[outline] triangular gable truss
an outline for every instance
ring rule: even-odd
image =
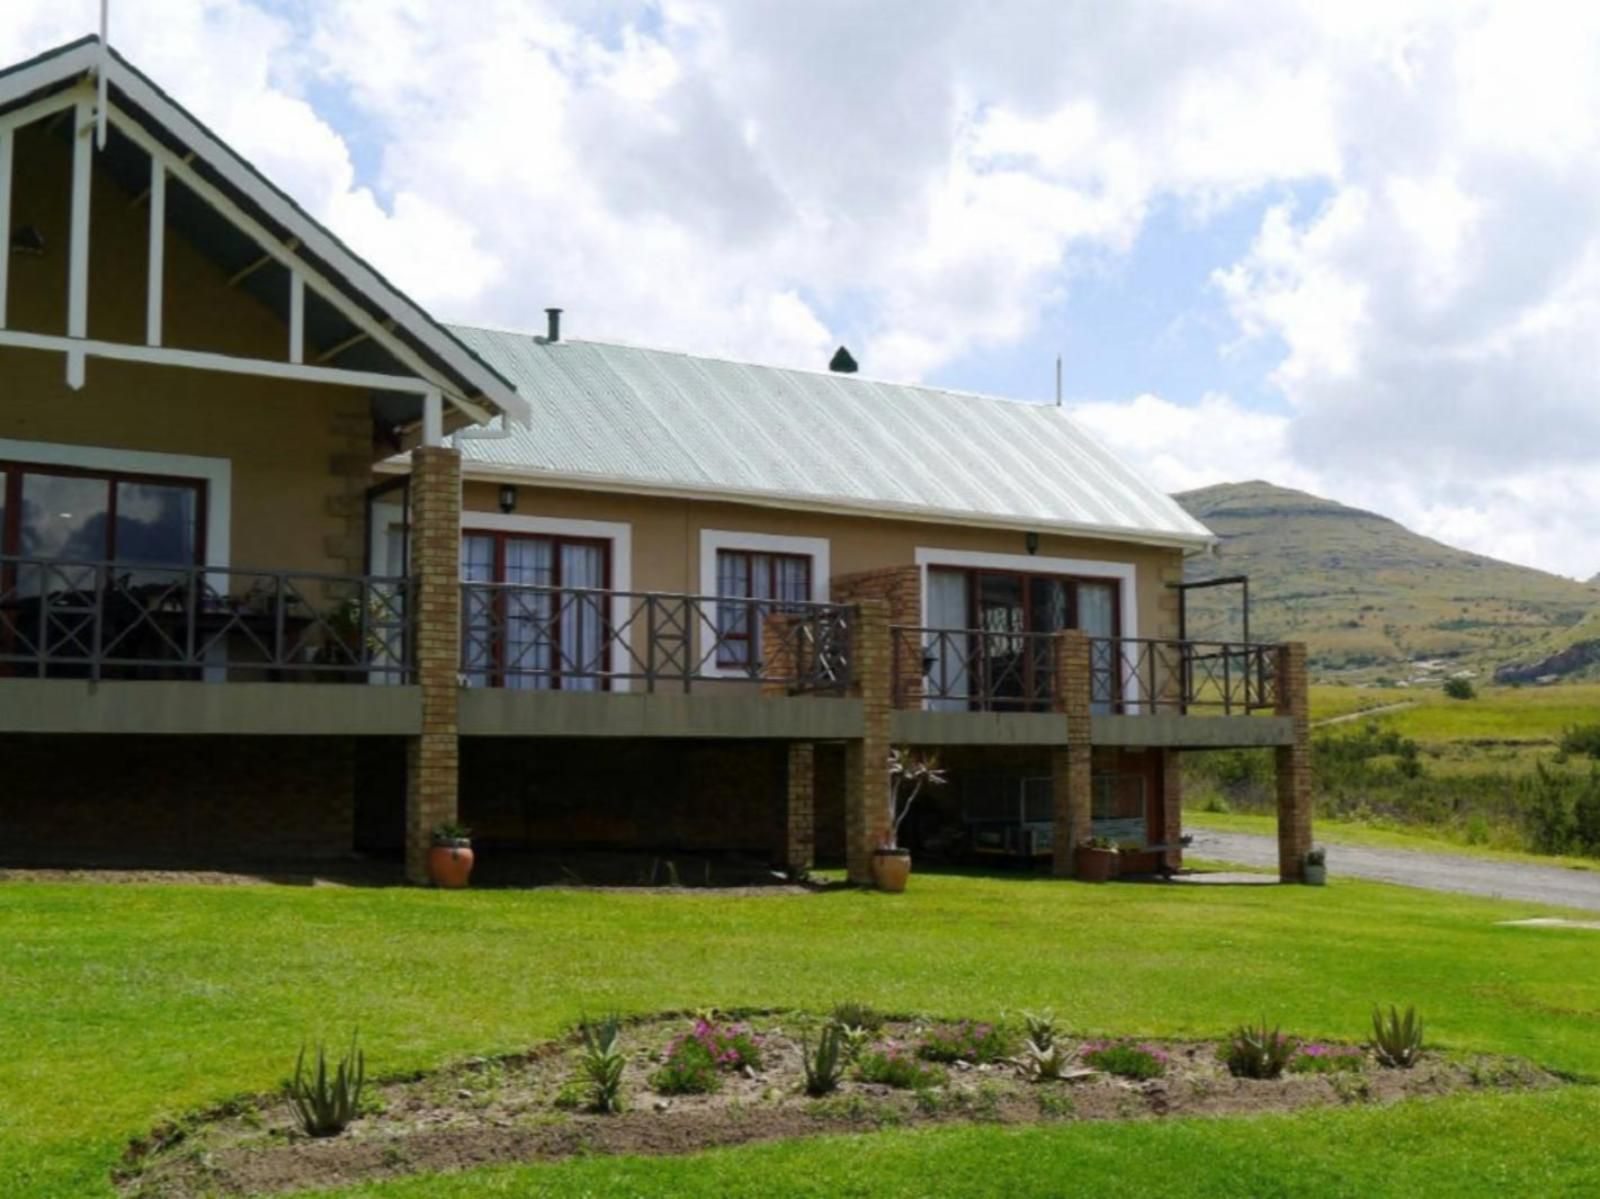
[[[528,408],[512,385],[369,267],[144,77],[95,38],[88,38],[0,74],[0,228],[9,234],[16,131],[43,118],[71,113],[73,133],[66,337],[11,329],[6,322],[8,247],[0,245],[0,344],[64,353],[71,387],[83,385],[85,358],[96,357],[342,385],[422,397],[423,442],[441,442],[446,402],[475,422],[486,423],[496,415],[525,421]],[[288,333],[283,360],[253,359],[163,345],[162,314],[168,181],[175,180],[261,250],[260,258],[234,281],[268,263],[277,262],[288,274]],[[142,345],[88,338],[90,199],[97,125],[102,122],[149,157],[149,267],[146,280],[146,333]],[[306,293],[319,298],[357,331],[350,341],[371,341],[407,374],[360,370],[306,361]]]

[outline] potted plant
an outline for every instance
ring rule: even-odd
[[[1098,883],[1106,882],[1116,874],[1119,863],[1119,850],[1115,842],[1108,838],[1093,836],[1077,845],[1075,849],[1075,861],[1077,876],[1082,881]]]
[[[945,772],[939,768],[937,757],[902,747],[894,747],[889,754],[888,836],[873,852],[871,867],[875,883],[880,890],[899,893],[905,889],[911,866],[910,852],[899,845],[898,836],[900,828],[913,803],[926,787],[943,785],[946,781]]]
[[[428,861],[430,877],[434,886],[449,889],[466,888],[474,863],[474,854],[470,838],[470,829],[454,822],[445,822],[436,827],[432,835],[432,845]]]
[[[1326,876],[1325,848],[1315,847],[1306,854],[1303,865],[1303,882],[1308,885],[1321,886],[1325,884]]]

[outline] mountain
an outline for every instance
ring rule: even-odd
[[[1313,667],[1319,674],[1352,671],[1365,675],[1403,675],[1399,665],[1423,659],[1453,659],[1457,667],[1486,671],[1511,663],[1531,663],[1566,648],[1600,610],[1600,587],[1460,550],[1418,534],[1381,515],[1261,481],[1212,486],[1178,494],[1174,498],[1221,538],[1216,555],[1190,558],[1185,575],[1190,582],[1243,573],[1250,577],[1252,638],[1306,641]],[[1238,588],[1189,592],[1189,635],[1198,638],[1239,636]]]

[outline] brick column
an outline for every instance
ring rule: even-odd
[[[782,822],[783,842],[780,852],[780,865],[792,875],[802,875],[810,871],[814,863],[815,753],[812,743],[796,742],[787,746],[785,805]]]
[[[1091,836],[1091,688],[1089,638],[1080,630],[1058,632],[1053,641],[1053,709],[1065,717],[1067,744],[1052,751],[1053,873],[1060,878],[1075,875],[1074,849]]]
[[[1164,841],[1177,847],[1182,835],[1182,796],[1181,751],[1174,749],[1159,750],[1163,804]],[[1176,870],[1182,867],[1182,848],[1173,848],[1163,854],[1163,862],[1168,868]]]
[[[883,600],[865,599],[858,601],[852,643],[854,689],[864,705],[863,738],[846,742],[846,778],[845,811],[847,876],[851,883],[871,884],[871,853],[888,836],[888,755],[890,747],[891,695],[891,647],[889,607]]]
[[[432,831],[439,823],[458,819],[458,755],[457,724],[460,647],[460,573],[461,469],[458,451],[444,447],[418,447],[412,453],[410,553],[415,625],[416,674],[422,701],[421,734],[407,741],[406,872],[412,882],[425,882]]]
[[[1284,882],[1301,881],[1305,856],[1312,844],[1312,797],[1309,742],[1307,665],[1306,648],[1302,642],[1281,646],[1278,653],[1277,690],[1277,715],[1290,717],[1293,730],[1293,744],[1277,747],[1275,752],[1280,878]]]
[[[764,696],[782,697],[791,694],[795,688],[790,681],[798,676],[801,663],[796,660],[792,629],[798,618],[790,614],[778,612],[769,612],[763,615],[761,637],[762,655],[761,672],[762,678],[761,689]]]

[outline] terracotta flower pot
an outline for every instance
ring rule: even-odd
[[[900,849],[886,850],[880,849],[873,853],[871,864],[874,880],[878,889],[886,892],[899,893],[905,890],[911,867],[911,857],[908,850]]]
[[[474,863],[474,852],[467,840],[432,846],[428,861],[430,877],[434,887],[450,889],[466,888]]]
[[[1117,872],[1119,854],[1115,850],[1099,849],[1080,846],[1075,849],[1075,865],[1078,879],[1086,882],[1103,883],[1114,877]]]

